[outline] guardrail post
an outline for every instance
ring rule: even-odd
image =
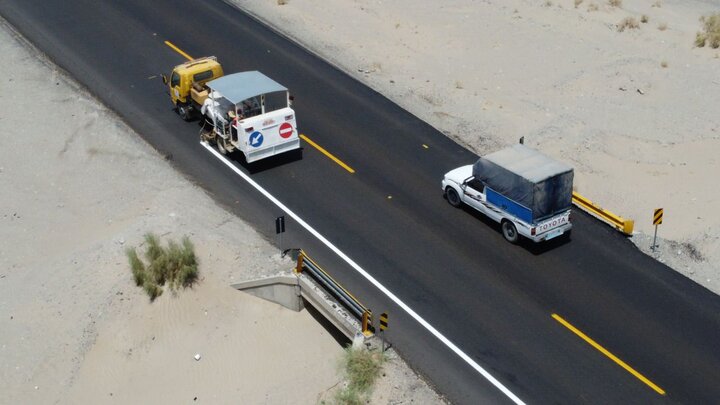
[[[622,232],[627,235],[632,235],[634,227],[634,221],[632,220],[625,220],[623,224],[623,228]]]
[[[363,312],[362,319],[362,330],[363,334],[367,335],[372,333],[372,314],[370,310],[365,310],[367,311]]]
[[[295,273],[297,274],[301,274],[302,272],[303,262],[304,256],[304,252],[301,250],[298,255],[297,261],[297,265],[295,269]]]

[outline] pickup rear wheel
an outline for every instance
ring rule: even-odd
[[[454,207],[460,207],[460,206],[462,202],[457,192],[454,188],[450,187],[446,187],[446,196],[448,203]]]
[[[519,241],[519,235],[515,226],[511,221],[507,220],[503,220],[501,224],[502,232],[505,239],[509,242],[515,244]]]

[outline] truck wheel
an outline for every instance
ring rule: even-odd
[[[454,188],[450,187],[446,187],[446,196],[448,203],[454,207],[460,207],[460,206],[462,202],[457,192]]]
[[[511,221],[507,220],[503,220],[501,226],[503,235],[505,239],[509,242],[514,244],[518,242],[519,238],[519,235],[515,226]]]
[[[177,111],[181,118],[185,121],[190,121],[191,119],[191,115],[189,107],[186,105],[178,102]]]
[[[221,137],[216,135],[215,137],[217,150],[220,154],[225,155],[227,154],[227,149],[225,148],[224,139]]]

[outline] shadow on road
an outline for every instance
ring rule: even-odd
[[[571,241],[571,231],[561,236],[548,241],[536,243],[521,237],[517,245],[520,248],[522,248],[534,255],[539,255],[555,249],[568,243]],[[460,208],[466,213],[495,231],[500,238],[503,238],[502,234],[501,225],[478,211],[467,205],[464,205]]]

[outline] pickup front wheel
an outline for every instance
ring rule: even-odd
[[[460,206],[462,202],[457,192],[454,188],[450,187],[446,187],[446,196],[448,203],[454,207],[460,207]]]
[[[503,220],[501,226],[503,235],[505,239],[509,242],[514,244],[518,242],[519,238],[516,227],[511,221],[507,220]]]

